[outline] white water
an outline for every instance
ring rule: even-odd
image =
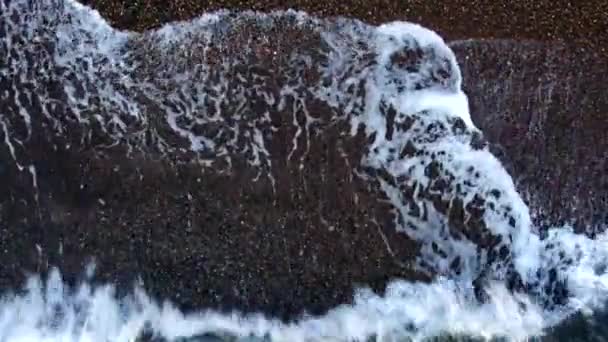
[[[417,268],[440,275],[432,284],[393,281],[383,297],[361,288],[352,305],[339,306],[322,317],[308,317],[289,324],[261,315],[221,314],[210,310],[185,316],[169,303],[160,304],[137,288],[131,298],[117,299],[110,286],[93,288],[85,282],[77,289],[64,288],[59,272],[54,271],[46,281],[32,276],[22,294],[5,294],[0,305],[0,341],[132,341],[146,329],[168,340],[211,332],[242,338],[255,337],[279,341],[351,341],[377,336],[379,341],[393,341],[407,336],[415,340],[444,334],[488,337],[505,336],[518,341],[538,334],[577,311],[592,312],[608,300],[608,275],[604,266],[608,256],[608,234],[602,234],[593,240],[564,228],[550,229],[547,239],[540,241],[527,208],[500,162],[486,150],[471,147],[471,133],[479,131],[471,119],[466,95],[461,91],[461,77],[454,54],[437,34],[417,25],[397,22],[375,27],[345,20],[336,30],[329,24],[300,13],[244,14],[244,18],[255,16],[261,21],[280,16],[296,16],[297,24],[320,34],[329,48],[322,74],[332,82],[323,85],[285,84],[278,99],[273,92],[255,91],[269,106],[288,107],[287,97],[291,96],[296,134],[290,143],[296,151],[300,135],[307,135],[320,120],[307,113],[304,92],[347,114],[354,132],[363,123],[368,135],[376,135],[362,164],[405,179],[400,185],[378,180],[395,209],[395,227],[423,244]],[[228,114],[233,121],[247,125],[227,125],[217,109],[228,100],[246,104],[250,92],[242,86],[228,99],[230,62],[220,61],[218,81],[200,82],[213,76],[216,69],[208,65],[209,42],[217,38],[215,31],[226,13],[206,15],[194,21],[168,25],[159,30],[141,34],[120,32],[110,27],[96,12],[67,0],[65,11],[73,17],[59,22],[55,34],[57,46],[51,63],[71,69],[76,78],[61,80],[73,118],[59,117],[44,112],[57,134],[65,134],[63,122],[70,119],[86,127],[96,121],[110,138],[139,149],[143,144],[139,132],[152,128],[151,107],[158,111],[175,134],[189,141],[185,147],[174,146],[158,133],[154,143],[162,153],[177,153],[184,147],[200,153],[200,159],[211,161],[239,154],[247,155],[252,165],[269,170],[272,166],[265,143],[270,139],[261,127],[270,121],[268,113],[255,117],[243,110]],[[460,198],[465,206],[477,196],[486,200],[483,219],[488,234],[502,237],[495,249],[507,246],[510,260],[488,261],[489,250],[476,251],[476,242],[450,231],[447,218],[433,207],[429,200],[414,194],[415,205],[429,207],[429,221],[410,216],[400,186],[428,188],[436,181],[425,175],[425,168],[435,161],[442,166],[440,177],[454,178],[441,195],[449,201]],[[19,105],[19,112],[0,115],[6,145],[19,168],[28,166],[22,159],[24,138],[10,132],[19,119],[31,133],[34,115]],[[14,7],[25,13],[25,1],[13,1],[10,8],[1,1],[0,8],[6,32],[21,32],[33,46],[42,34],[36,30],[44,25],[36,20],[48,14],[34,11],[27,25],[17,28],[7,19]],[[543,291],[550,269],[557,269],[557,279],[564,281],[570,294],[566,304],[548,309],[539,303],[554,300]],[[417,72],[391,65],[394,52],[416,48],[424,50]],[[28,82],[26,71],[33,69],[24,58],[0,70],[0,76]],[[382,106],[396,108],[396,125],[414,117],[414,125],[405,131],[395,128],[391,140],[385,137],[388,125]],[[503,283],[511,266],[530,289],[525,293],[507,291]],[[475,299],[471,282],[486,273],[488,301],[480,303]],[[439,123],[449,128],[459,120],[465,123],[461,133],[442,131],[431,139],[426,129]],[[216,137],[198,133],[192,129],[195,124],[209,124],[224,123]],[[428,153],[403,159],[396,157],[408,142]],[[365,98],[348,93],[348,87],[364,81]],[[290,62],[314,63],[308,55],[290,55]],[[364,53],[372,51],[376,64],[363,67]],[[49,102],[47,109],[52,110],[54,99],[48,94],[31,94]],[[447,67],[448,75],[435,82],[425,83]],[[457,275],[449,264],[459,257],[461,272]],[[361,51],[354,48],[356,40],[364,40],[370,45]],[[145,91],[152,106],[133,98]],[[9,50],[21,48],[7,36],[4,41]],[[305,124],[300,126],[295,118],[298,110],[305,114]],[[96,87],[78,96],[80,84]],[[183,94],[197,93],[198,100],[185,100]],[[448,256],[444,258],[431,248],[432,242]],[[34,68],[41,78],[48,71],[38,65]],[[83,60],[90,65],[87,70],[76,62]],[[218,139],[224,134],[232,134],[232,139]],[[490,194],[499,190],[499,199]]]

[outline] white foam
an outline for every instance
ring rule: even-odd
[[[456,116],[462,119],[469,128],[476,131],[480,131],[473,122],[470,115],[468,100],[467,96],[463,92],[453,93],[425,89],[411,92],[399,99],[399,101],[396,105],[399,111],[406,113],[417,113],[426,110],[435,112],[452,113]]]
[[[399,188],[382,181],[382,188],[400,215],[414,221],[421,229],[415,230],[402,225],[395,218],[395,228],[408,234],[423,245],[419,267],[424,268],[422,261],[444,276],[429,284],[392,281],[383,297],[361,289],[351,305],[339,306],[323,316],[304,318],[291,324],[261,315],[221,314],[210,310],[185,315],[168,303],[160,305],[138,289],[127,300],[115,298],[111,285],[93,288],[85,282],[74,293],[64,285],[58,272],[53,271],[45,284],[35,276],[29,279],[25,294],[4,296],[0,305],[0,341],[133,341],[148,326],[158,335],[168,338],[186,337],[209,332],[222,332],[244,338],[249,336],[268,337],[275,341],[338,341],[363,340],[374,335],[386,340],[406,336],[417,339],[448,333],[485,337],[507,336],[519,340],[542,333],[543,329],[559,322],[578,310],[591,311],[601,307],[608,297],[608,276],[602,268],[608,257],[606,233],[593,240],[564,229],[551,229],[547,239],[541,240],[531,222],[529,211],[500,162],[486,150],[476,150],[470,146],[470,134],[478,129],[471,120],[467,97],[461,89],[461,76],[453,53],[436,33],[415,24],[396,22],[373,28],[360,23],[344,21],[343,32],[332,32],[328,26],[314,20],[328,48],[327,63],[320,74],[331,79],[330,85],[317,85],[306,90],[334,108],[339,108],[349,116],[354,133],[359,124],[365,124],[368,135],[377,134],[363,162],[368,167],[383,168],[396,177],[406,175],[420,187],[428,187],[433,180],[425,176],[425,167],[435,158],[467,191],[459,195],[454,188],[443,194],[447,199],[462,198],[465,207],[478,194],[496,207],[484,213],[483,219],[490,233],[502,236],[512,256],[514,267],[526,284],[539,283],[532,290],[543,291],[549,269],[556,268],[571,294],[565,305],[553,310],[540,306],[544,293],[510,293],[501,281],[505,271],[500,264],[490,267],[496,280],[487,284],[488,301],[480,304],[474,297],[470,282],[484,271],[487,253],[478,258],[475,244],[465,239],[456,240],[450,234],[445,217],[431,206],[428,222],[409,217]],[[201,152],[212,150],[219,156],[247,152],[253,166],[270,157],[262,131],[252,122],[269,123],[268,115],[257,118],[242,110],[248,99],[245,86],[229,94],[227,72],[232,67],[223,60],[217,67],[219,78],[210,88],[202,83],[213,74],[197,53],[212,38],[211,27],[226,18],[228,11],[205,15],[195,21],[164,25],[160,30],[139,34],[114,30],[96,12],[71,0],[66,0],[66,9],[72,16],[71,20],[60,21],[56,31],[59,49],[52,62],[73,71],[78,80],[62,80],[69,103],[79,124],[86,125],[96,120],[113,139],[134,139],[128,121],[133,119],[145,129],[158,115],[178,135],[189,141],[191,150]],[[254,93],[271,105],[285,106],[287,95],[293,99],[293,124],[298,127],[291,143],[295,152],[299,136],[310,133],[310,125],[315,122],[295,87],[283,86],[277,99],[263,92]],[[418,46],[433,52],[436,59],[426,58],[417,72],[385,71],[394,52]],[[193,124],[221,123],[220,108],[229,99],[239,104],[230,119],[246,124],[225,127],[215,136],[197,135],[192,128]],[[386,139],[387,120],[381,109],[383,104],[392,105],[399,114],[395,121],[416,118],[413,129],[394,132],[392,139]],[[447,63],[452,67],[448,82],[416,90],[413,85],[429,77],[435,62]],[[462,119],[467,131],[459,135],[445,134],[431,141],[422,132],[436,122],[449,127],[454,119]],[[20,143],[12,137],[8,119],[0,118],[5,145],[21,169],[16,151]],[[395,157],[408,141],[429,154],[403,160]],[[94,97],[77,95],[78,82],[94,85],[98,92]],[[365,99],[349,94],[345,89],[361,81],[365,83]],[[450,271],[449,261],[458,256],[463,261],[463,273],[458,277]],[[360,62],[370,49],[375,53],[375,64],[362,67]],[[447,259],[439,258],[430,247],[433,242],[449,255]],[[24,31],[34,38],[38,22],[32,21]],[[143,94],[154,106],[148,107],[132,99]],[[302,22],[311,23],[302,12],[286,12]],[[299,126],[295,115],[299,109],[306,116],[305,126]],[[235,135],[227,142],[218,142],[216,137],[229,132]],[[357,39],[365,40],[371,48],[354,49]],[[29,125],[35,116],[19,111],[20,117]],[[131,64],[124,62],[138,53],[146,57]],[[235,151],[240,136],[248,139],[242,150]],[[82,59],[96,67],[85,70],[77,63]],[[489,193],[495,189],[501,192],[501,199],[491,199]],[[170,151],[173,147],[158,136],[159,144]],[[182,42],[194,48],[174,51]],[[396,77],[406,85],[400,90],[393,81]],[[205,107],[202,100],[207,95],[212,107]],[[35,167],[29,169],[37,187]],[[191,92],[198,96],[199,100],[188,100]],[[471,177],[470,166],[480,177]],[[505,214],[512,216],[515,221],[514,227]],[[423,202],[416,190],[415,201]]]
[[[446,331],[451,333],[482,337],[509,336],[515,339],[523,339],[531,334],[540,334],[544,324],[540,309],[532,304],[523,296],[513,296],[499,284],[492,285],[489,290],[491,300],[483,305],[476,304],[468,299],[454,283],[444,280],[433,284],[394,282],[388,287],[386,296],[381,297],[363,289],[356,297],[354,304],[337,307],[322,317],[309,318],[288,324],[258,315],[243,316],[239,314],[221,315],[210,311],[186,315],[182,314],[168,303],[158,305],[138,289],[131,298],[119,300],[113,295],[113,289],[107,286],[94,288],[84,284],[75,292],[68,291],[63,284],[59,274],[55,269],[46,283],[35,277],[28,281],[25,295],[4,298],[0,307],[0,341],[132,341],[145,331],[169,339],[200,335],[211,332],[244,338],[248,337],[269,338],[273,341],[341,341],[364,340],[370,336],[376,335],[382,340],[408,336],[416,340]]]

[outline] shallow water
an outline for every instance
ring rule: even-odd
[[[568,331],[584,331],[575,320],[570,329],[562,323],[574,315],[594,313],[606,303],[608,287],[606,234],[600,224],[587,229],[536,218],[542,201],[525,201],[502,162],[493,153],[476,118],[494,109],[468,98],[463,89],[462,72],[453,50],[435,33],[412,23],[394,22],[375,27],[353,20],[315,18],[299,12],[243,13],[218,12],[144,33],[122,32],[111,28],[97,13],[72,1],[1,2],[0,53],[6,57],[0,65],[0,129],[7,166],[27,175],[31,203],[39,203],[43,190],[35,151],[44,136],[55,149],[86,148],[103,151],[118,147],[125,156],[143,154],[228,174],[250,171],[252,184],[265,184],[278,197],[283,166],[304,169],[312,146],[326,134],[339,136],[333,150],[339,150],[352,170],[349,175],[373,190],[390,209],[383,213],[391,233],[404,234],[419,247],[414,257],[402,257],[389,232],[378,229],[383,245],[399,266],[433,280],[392,279],[382,294],[363,287],[357,290],[351,303],[340,305],[323,314],[286,321],[264,314],[228,313],[202,308],[186,313],[137,287],[126,299],[113,292],[115,284],[95,285],[92,266],[76,288],[64,283],[60,270],[52,270],[46,279],[31,275],[25,289],[13,296],[7,289],[0,310],[0,341],[130,341],[135,339],[238,340],[307,341],[394,341],[439,338],[444,335],[520,340],[543,335],[557,326]],[[320,224],[335,229],[321,214]],[[356,153],[346,149],[355,140]],[[3,218],[12,214],[0,207]],[[477,106],[472,118],[470,101]]]

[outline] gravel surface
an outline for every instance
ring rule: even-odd
[[[427,280],[399,262],[415,255],[417,247],[404,236],[383,230],[399,249],[390,254],[376,227],[365,226],[371,212],[379,217],[389,209],[378,202],[378,193],[348,179],[349,163],[357,163],[363,141],[355,140],[345,148],[350,151],[350,161],[335,157],[336,135],[328,134],[310,147],[310,167],[300,170],[286,169],[277,175],[280,198],[272,197],[268,184],[250,185],[251,174],[227,175],[201,172],[199,167],[175,166],[170,161],[134,156],[128,158],[121,152],[99,155],[80,150],[51,149],[44,140],[28,153],[37,163],[40,198],[31,199],[31,176],[2,163],[11,159],[6,149],[0,148],[0,174],[5,188],[0,191],[0,256],[5,266],[0,269],[0,286],[8,288],[22,281],[26,272],[44,272],[51,266],[60,265],[68,280],[76,281],[90,255],[98,258],[98,280],[116,283],[121,291],[130,290],[135,279],[141,278],[150,292],[161,298],[170,298],[186,309],[208,307],[262,311],[288,319],[306,310],[314,314],[350,300],[354,284],[366,284],[381,292],[387,281],[394,277]],[[283,8],[301,9],[320,16],[351,16],[375,24],[397,19],[415,21],[439,32],[445,39],[497,38],[542,40],[546,45],[536,49],[490,44],[457,47],[475,120],[481,126],[522,189],[531,191],[528,201],[549,209],[536,218],[558,223],[572,215],[590,218],[592,223],[608,222],[605,216],[594,217],[595,209],[608,207],[607,158],[608,105],[602,79],[608,72],[604,56],[608,35],[608,1],[439,1],[362,1],[199,1],[87,0],[117,27],[134,30],[156,27],[170,21],[191,19],[203,12],[223,8],[267,10]],[[541,103],[520,100],[536,88],[522,79],[520,90],[500,93],[505,107],[519,109],[489,112],[482,109],[494,103],[490,86],[512,73],[525,69],[533,80],[537,69],[556,74],[569,73],[580,92],[548,110],[538,131],[530,132],[531,118],[523,115]],[[325,218],[335,226],[335,230],[321,229],[317,217],[309,215],[320,207],[316,204],[323,203]],[[506,55],[513,63],[497,72],[496,65],[504,64]],[[318,174],[332,174],[334,181],[322,182]],[[526,152],[536,149],[543,151],[537,158]],[[379,222],[379,227],[390,227],[390,221]],[[558,40],[566,44],[551,51]],[[539,53],[542,58],[528,56],[530,52]],[[565,96],[560,87],[554,96]],[[572,197],[580,199],[575,209]],[[549,187],[551,191],[533,194]],[[549,48],[553,55],[542,55]],[[279,154],[282,146],[273,146]]]

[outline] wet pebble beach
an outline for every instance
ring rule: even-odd
[[[37,181],[10,165],[10,150],[0,147],[0,288],[12,288],[23,281],[28,274],[59,266],[67,280],[76,283],[90,260],[97,262],[96,281],[117,283],[120,291],[129,292],[138,281],[156,298],[170,299],[185,310],[212,308],[227,311],[261,312],[285,319],[298,318],[302,313],[321,314],[337,305],[351,302],[354,287],[367,286],[381,294],[391,278],[430,281],[429,275],[415,271],[411,264],[420,246],[392,228],[391,209],[378,190],[352,177],[351,166],[360,162],[366,137],[359,136],[344,143],[339,134],[349,129],[344,122],[311,142],[304,166],[278,165],[273,183],[266,179],[252,182],[258,176],[244,163],[231,166],[240,172],[223,173],[201,168],[196,164],[112,150],[99,154],[66,140],[73,148],[50,148],[42,136],[27,157],[37,163]],[[608,1],[366,1],[231,1],[87,0],[85,4],[93,7],[116,28],[137,31],[151,30],[173,21],[191,19],[207,12],[223,9],[265,11],[294,8],[319,17],[345,16],[376,25],[395,20],[409,20],[434,30],[452,45],[462,70],[463,86],[468,96],[473,120],[512,176],[528,205],[541,209],[532,212],[535,222],[547,226],[571,222],[594,235],[608,224],[608,96],[604,87],[608,70]],[[280,139],[268,148],[279,157],[290,153]],[[305,39],[295,34],[284,44],[299,44]],[[38,188],[37,196],[30,196],[34,185]]]

